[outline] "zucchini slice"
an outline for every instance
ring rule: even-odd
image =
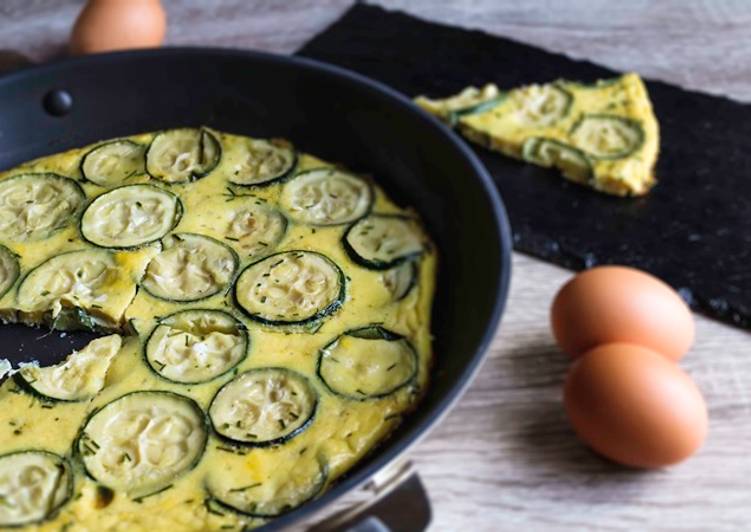
[[[83,427],[76,444],[77,449],[87,473],[99,483],[116,491],[123,490],[133,497],[140,497],[162,490],[183,473],[194,467],[202,457],[208,435],[208,426],[205,415],[196,402],[189,398],[172,392],[162,391],[135,391],[120,397],[93,412]]]
[[[19,527],[41,522],[50,518],[71,498],[73,491],[73,474],[67,459],[51,452],[39,450],[26,450],[0,455],[0,527]]]
[[[181,128],[165,131],[156,135],[149,146],[146,153],[146,169],[149,175],[154,178],[169,184],[184,183],[199,179],[209,174],[218,164],[221,158],[222,150],[220,142],[211,132],[202,128]]]
[[[280,205],[290,218],[299,223],[324,226],[350,223],[362,217],[370,210],[373,199],[373,192],[369,183],[361,178],[334,168],[316,168],[299,173],[284,185],[279,200]]]
[[[271,325],[300,324],[315,321],[330,315],[342,305],[345,295],[345,287],[344,274],[336,264],[324,255],[313,251],[294,250],[274,254],[250,265],[241,272],[237,279],[234,292],[235,302],[250,319]]]
[[[261,139],[250,139],[238,145],[231,155],[232,160],[229,181],[234,184],[244,186],[252,186],[267,185],[280,180],[289,175],[296,165],[297,155],[292,145],[287,141],[280,139],[265,140]]]
[[[419,256],[424,250],[423,236],[417,223],[409,217],[397,215],[371,214],[352,225],[345,233],[342,240],[344,248],[353,261],[369,269],[383,270],[391,268],[403,262]]]
[[[417,261],[406,261],[395,267],[383,272],[381,278],[384,285],[392,296],[392,301],[402,301],[417,284],[418,270],[418,266]]]
[[[306,457],[296,460],[288,460],[277,464],[271,475],[256,482],[248,482],[246,470],[240,467],[218,471],[208,477],[206,488],[211,498],[222,507],[241,514],[259,518],[274,518],[286,513],[312,499],[322,491],[328,476],[328,468],[316,457]]]
[[[253,204],[249,204],[235,210],[228,210],[228,219],[225,231],[225,238],[233,242],[238,249],[245,255],[252,258],[265,255],[273,251],[281,241],[286,232],[288,224],[286,217],[275,208],[264,205]]]
[[[584,116],[573,126],[571,138],[575,146],[583,151],[593,158],[600,159],[620,159],[628,156],[640,148],[644,140],[644,132],[641,124],[637,121],[614,115],[600,114],[589,114]]]
[[[17,280],[20,272],[20,267],[18,257],[11,251],[7,247],[0,245],[0,298],[2,298]]]
[[[417,354],[409,341],[402,336],[377,325],[372,325],[346,332],[324,347],[320,352],[317,367],[317,374],[330,391],[337,395],[351,399],[360,400],[379,398],[389,395],[405,386],[413,380],[417,374],[418,362]]]
[[[249,370],[237,376],[220,388],[212,400],[208,412],[213,428],[218,435],[233,443],[245,446],[262,447],[277,445],[284,443],[303,432],[311,423],[315,415],[318,402],[318,394],[305,376],[286,368],[269,367]]]
[[[145,173],[145,146],[126,139],[121,139],[104,143],[89,151],[82,159],[80,167],[81,173],[85,179],[100,186],[112,187],[121,185],[127,180],[135,176]]]
[[[535,127],[549,127],[568,115],[573,101],[572,95],[564,89],[555,85],[530,85],[509,92],[509,98],[513,103],[517,120],[526,126]]]
[[[146,361],[153,371],[167,380],[182,384],[196,384],[210,381],[230,371],[245,358],[249,343],[247,329],[236,319],[224,311],[203,309],[192,309],[175,313],[160,320],[150,335],[144,349]]]
[[[21,386],[32,393],[48,400],[59,401],[83,401],[92,398],[104,387],[106,375],[112,360],[119,351],[121,346],[121,338],[117,335],[110,335],[92,341],[80,351],[71,353],[63,362],[56,365],[44,367],[28,365],[22,367],[14,377]]]
[[[54,232],[71,224],[77,216],[85,202],[85,195],[82,188],[73,179],[52,173],[27,173],[13,176],[0,181],[0,239],[14,241],[29,241],[47,238]]]
[[[522,157],[525,161],[549,168],[557,168],[567,177],[576,182],[587,183],[593,176],[592,167],[586,155],[580,150],[553,139],[538,137],[531,137],[525,140],[522,149]]]
[[[113,254],[107,250],[87,249],[60,254],[42,263],[28,273],[20,283],[16,296],[20,309],[27,312],[51,310],[53,318],[63,310],[72,307],[83,309],[94,315],[103,307],[112,296],[108,289],[121,277],[120,268]]]
[[[416,104],[429,112],[438,116],[445,122],[454,127],[461,116],[483,113],[493,108],[502,102],[506,95],[500,91],[495,84],[490,83],[480,88],[474,87],[468,87],[458,94],[449,98],[438,100],[433,100],[424,96],[420,96],[415,99]]]
[[[83,238],[90,243],[100,247],[120,249],[129,249],[153,242],[161,238],[177,224],[182,214],[182,205],[177,196],[156,186],[144,184],[137,184],[118,187],[97,197],[90,204],[83,213],[80,224],[80,231]]]
[[[152,296],[169,301],[184,302],[195,301],[209,297],[226,289],[234,276],[238,265],[238,255],[228,246],[208,236],[189,233],[170,234],[162,240],[163,251],[150,260],[140,284]]]

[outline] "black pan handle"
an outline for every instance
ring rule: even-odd
[[[402,461],[389,466],[377,474],[364,490],[372,492],[372,496],[363,502],[326,518],[307,530],[310,532],[420,532],[425,531],[431,520],[432,514],[428,495],[419,476],[410,461]]]

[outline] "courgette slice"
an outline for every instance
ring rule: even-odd
[[[27,365],[21,368],[14,376],[15,380],[21,387],[46,400],[74,402],[88,400],[97,394],[104,387],[106,375],[112,360],[119,351],[121,346],[121,338],[117,335],[111,335],[93,340],[80,351],[71,353],[63,362],[56,365],[44,367],[33,365]]]
[[[210,237],[191,233],[178,233],[169,235],[162,239],[162,252],[155,256],[149,263],[140,284],[149,294],[157,298],[177,302],[197,301],[214,295],[226,289],[234,276],[238,266],[238,255],[228,246]]]
[[[247,330],[239,321],[226,312],[206,309],[193,309],[181,311],[161,319],[150,335],[144,348],[145,358],[152,370],[164,379],[181,384],[196,384],[210,381],[230,371],[246,357],[249,342]]]
[[[69,225],[74,221],[84,204],[85,196],[83,189],[73,179],[52,173],[28,173],[13,176],[0,181],[0,239],[11,241],[28,241],[46,238],[56,231]]]
[[[292,145],[287,141],[280,139],[265,140],[261,139],[250,139],[239,144],[229,156],[232,160],[229,181],[235,185],[248,186],[267,185],[285,178],[292,172],[297,162],[297,155]]]
[[[592,167],[586,155],[580,150],[553,139],[538,137],[531,137],[525,140],[522,149],[522,157],[525,161],[549,168],[557,168],[567,177],[576,182],[587,183],[593,176]]]
[[[344,248],[353,261],[369,269],[384,270],[391,268],[420,255],[424,250],[423,236],[417,223],[411,218],[399,215],[371,214],[352,225],[345,233],[342,240]]]
[[[280,243],[286,232],[288,224],[286,217],[273,207],[247,202],[247,205],[227,211],[228,219],[225,231],[225,238],[230,241],[246,256],[252,258],[261,256],[271,253]]]
[[[334,168],[318,168],[305,171],[298,174],[284,184],[279,201],[281,207],[291,219],[299,223],[321,226],[347,224],[359,219],[370,210],[373,200],[373,192],[369,183],[361,178]]]
[[[421,95],[414,100],[416,104],[431,113],[439,117],[453,127],[461,116],[485,112],[495,107],[503,101],[506,96],[493,84],[487,84],[481,88],[473,87],[468,87],[458,94],[449,98],[438,100],[434,100]]]
[[[346,332],[324,347],[320,352],[317,367],[317,373],[321,380],[332,393],[349,399],[362,400],[380,398],[391,394],[412,382],[417,374],[417,355],[411,343],[403,336],[377,325],[372,325]]]
[[[273,518],[288,512],[314,498],[321,492],[327,481],[328,467],[315,457],[301,459],[281,462],[275,467],[272,475],[255,482],[251,482],[239,475],[236,471],[223,470],[209,476],[206,487],[210,497],[222,507],[241,514],[259,518]],[[248,476],[243,470],[243,476]]]
[[[124,491],[135,498],[162,490],[183,473],[193,468],[202,457],[208,435],[208,425],[205,414],[194,400],[172,392],[162,391],[137,391],[126,394],[93,412],[84,425],[75,444],[87,473],[101,484],[116,491]]]
[[[557,85],[530,85],[509,92],[509,98],[513,103],[516,119],[525,126],[536,127],[549,127],[568,115],[573,101],[572,94]]]
[[[330,315],[340,308],[345,298],[345,285],[344,274],[336,264],[324,255],[313,251],[294,250],[274,254],[250,265],[238,275],[234,292],[235,302],[248,317],[256,321],[270,325],[302,324],[318,320]]]
[[[404,299],[417,284],[418,272],[419,274],[417,261],[406,261],[395,267],[388,270],[384,271],[381,277],[383,284],[392,296],[392,301],[400,301]]]
[[[220,142],[211,132],[202,128],[181,128],[165,131],[156,135],[149,146],[146,153],[146,167],[148,174],[154,178],[169,184],[183,183],[193,181],[206,176],[217,166],[221,158],[222,150]]]
[[[20,267],[18,257],[11,251],[7,247],[0,245],[0,298],[2,298],[17,280],[20,272]]]
[[[82,237],[91,244],[101,247],[120,249],[132,249],[158,240],[171,230],[179,221],[182,214],[182,205],[177,196],[156,186],[144,184],[121,186],[99,196],[91,202],[81,217],[80,230]]]
[[[318,394],[305,376],[286,368],[269,367],[249,370],[237,376],[222,387],[213,398],[208,411],[213,428],[218,435],[232,443],[244,446],[263,447],[283,444],[303,432],[312,422],[316,412],[318,401]]]
[[[81,173],[85,179],[100,186],[109,187],[119,186],[132,177],[145,173],[145,146],[126,139],[121,139],[104,143],[89,151],[82,159],[80,167]]]
[[[614,115],[602,114],[586,114],[572,128],[571,138],[574,145],[591,157],[597,159],[620,159],[630,155],[640,148],[644,140],[644,132],[640,122]]]
[[[19,307],[23,312],[50,311],[53,318],[58,316],[66,309],[75,308],[84,310],[90,315],[90,319],[95,320],[101,316],[103,328],[113,324],[106,322],[111,317],[102,315],[102,310],[112,296],[109,289],[123,275],[114,255],[107,250],[95,249],[87,249],[64,253],[51,258],[36,267],[25,276],[18,287],[16,298]]]
[[[60,508],[71,498],[73,491],[73,473],[67,460],[59,455],[44,450],[24,450],[0,455],[0,527],[19,527],[42,522],[53,517]]]

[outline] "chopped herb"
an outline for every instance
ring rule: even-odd
[[[386,371],[390,371],[394,369],[395,368],[397,364],[395,363],[393,363],[393,364],[389,366],[386,370]]]
[[[225,239],[236,242],[239,242],[239,239],[237,238],[232,237],[228,236],[225,236]]]

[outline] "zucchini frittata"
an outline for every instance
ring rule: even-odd
[[[502,92],[492,83],[481,88],[469,87],[457,95],[444,99],[430,99],[420,95],[415,101],[418,105],[455,127],[467,138],[487,148],[540,166],[557,168],[565,178],[605,193],[621,196],[646,194],[657,183],[653,173],[659,150],[659,129],[646,88],[638,74],[629,73],[616,78],[600,81],[591,85],[562,80],[547,84],[525,86]]]
[[[53,366],[26,365],[17,370],[0,387],[0,526],[45,530],[238,530],[256,527],[317,496],[392,432],[425,391],[431,358],[430,314],[435,279],[436,253],[414,212],[397,207],[371,180],[296,150],[286,141],[247,138],[202,128],[183,128],[113,140],[32,161],[0,175],[0,316],[5,321],[48,326],[57,330],[90,329],[104,335]]]

